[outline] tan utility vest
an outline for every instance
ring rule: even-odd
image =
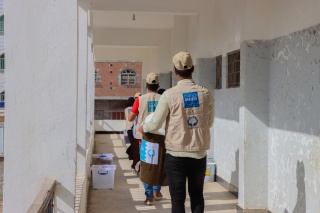
[[[138,139],[142,139],[142,135],[138,130],[138,128],[148,115],[155,111],[155,109],[161,96],[159,94],[152,92],[153,93],[148,93],[138,97],[139,99],[139,105],[138,112],[139,110],[137,122],[136,137]]]
[[[126,130],[131,130],[133,126],[133,120],[131,123],[128,119],[128,115],[130,114],[132,107],[127,107],[127,109],[126,107],[124,111],[125,111],[126,126]]]
[[[167,91],[170,97],[169,110],[169,114],[166,120],[166,140],[165,138],[166,149],[173,151],[204,151],[210,149],[210,129],[209,127],[210,101],[209,97],[210,93],[207,88],[196,84],[193,82],[181,82],[176,86],[168,90]]]

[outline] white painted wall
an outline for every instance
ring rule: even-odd
[[[97,131],[123,131],[125,126],[125,120],[95,120],[94,123],[94,130]]]
[[[0,16],[4,14],[4,4],[3,1],[5,0],[0,0]]]
[[[217,175],[234,186],[238,188],[239,172],[239,153],[240,145],[243,140],[242,136],[244,131],[243,126],[240,122],[241,119],[240,114],[240,108],[243,103],[243,95],[240,88],[232,88],[226,89],[226,78],[226,57],[222,57],[222,89],[214,90],[215,106],[214,135],[212,136],[214,141],[214,159],[217,165]]]
[[[86,95],[85,87],[82,86],[87,71],[81,66],[88,67],[81,59],[87,60],[87,50],[86,36],[82,31],[86,18],[79,20],[81,34],[78,41],[78,5],[72,1],[67,2],[37,1],[33,0],[26,2],[11,0],[6,2],[6,56],[6,92],[7,96],[6,123],[5,136],[6,144],[5,148],[6,156],[4,176],[4,212],[26,212],[36,196],[41,186],[43,180],[47,177],[55,179],[59,182],[56,191],[56,206],[59,212],[74,212],[77,152],[77,142],[83,141],[85,125],[85,117],[86,99],[81,98]],[[86,57],[82,57],[84,52]]]
[[[4,71],[0,71],[0,91],[1,91],[5,90],[5,86],[4,88],[5,82],[5,75]]]
[[[273,4],[269,15],[270,15],[272,38],[277,38],[277,37],[286,35],[293,32],[308,28],[312,26],[320,23],[320,15],[318,11],[320,10],[320,0],[306,0],[302,1],[296,0],[283,0],[279,1],[277,0],[273,0]]]
[[[4,33],[1,33],[0,31],[0,54],[4,53],[4,48],[5,50],[4,43]]]
[[[214,44],[212,54],[217,55],[224,54],[234,50],[239,49],[241,42],[245,40],[260,39],[260,40],[271,39],[291,33],[314,25],[320,22],[320,16],[318,12],[320,8],[320,2],[316,0],[298,1],[300,0],[272,0],[268,1],[262,0],[228,1],[220,0],[216,0],[212,8],[214,16],[212,19],[212,24],[214,27],[214,31],[212,41]]]

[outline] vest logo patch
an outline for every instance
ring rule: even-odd
[[[196,92],[187,92],[189,93],[185,93],[181,94],[183,95],[184,104],[185,108],[188,108],[199,107],[199,102],[198,93]]]
[[[154,112],[158,104],[158,101],[148,101],[148,112]]]
[[[188,117],[188,118],[187,122],[190,127],[196,127],[198,123],[198,118],[195,116],[192,116]]]
[[[140,152],[140,160],[146,163],[151,164],[158,165],[159,151],[159,144],[155,143],[152,143],[142,139],[141,147]]]

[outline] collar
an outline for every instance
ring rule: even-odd
[[[185,79],[178,81],[177,85],[178,84],[183,83],[190,83],[190,82],[194,83],[195,82],[191,79]]]

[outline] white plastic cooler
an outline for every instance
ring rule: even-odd
[[[93,182],[93,189],[114,189],[114,178],[116,167],[116,165],[115,164],[111,164],[109,165],[92,165],[91,170],[92,170]]]

